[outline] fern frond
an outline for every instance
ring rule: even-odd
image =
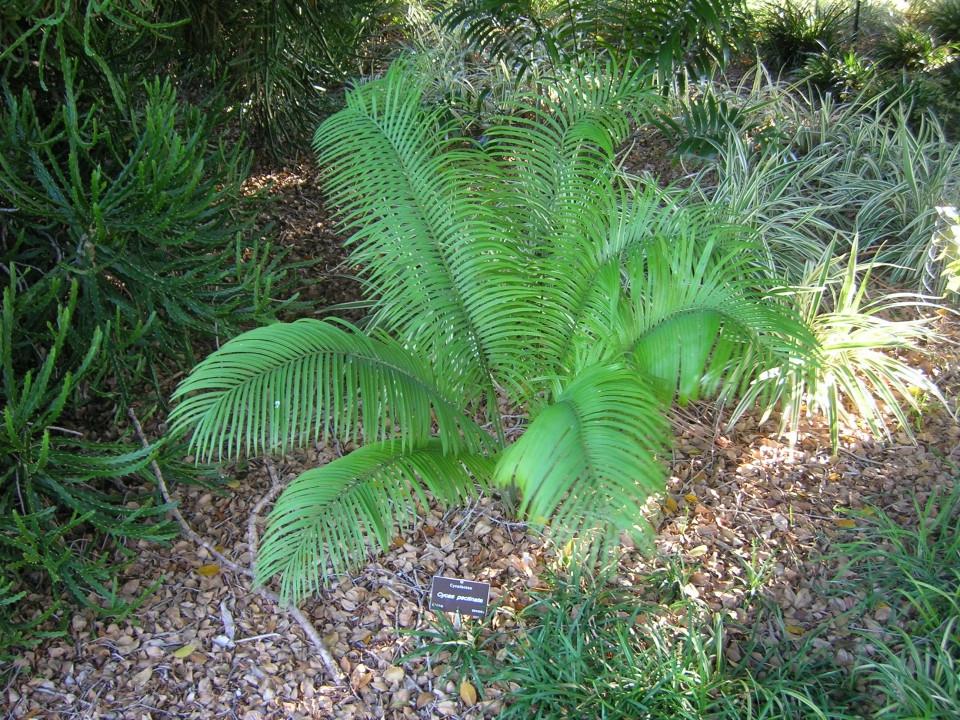
[[[646,70],[630,63],[620,64],[612,60],[595,60],[539,83],[533,91],[519,95],[508,107],[509,114],[501,118],[485,134],[488,139],[487,149],[491,156],[508,163],[508,170],[525,182],[530,181],[533,189],[543,188],[531,198],[536,203],[538,196],[551,197],[564,169],[579,160],[592,158],[604,165],[610,165],[606,178],[612,168],[611,160],[615,150],[625,141],[633,121],[656,100]]]
[[[201,459],[233,457],[285,449],[331,435],[346,440],[357,440],[361,432],[364,441],[384,440],[399,436],[404,447],[423,444],[434,434],[430,425],[436,420],[438,437],[449,451],[478,448],[490,439],[462,412],[463,402],[416,357],[398,343],[386,337],[370,338],[346,323],[305,319],[256,328],[233,339],[200,363],[178,387],[172,398],[180,401],[170,416],[173,435],[193,430],[190,447]]]
[[[258,582],[263,583],[275,575],[280,575],[281,597],[295,601],[318,589],[327,578],[344,572],[362,562],[371,549],[386,550],[398,531],[410,527],[417,518],[416,503],[427,506],[430,496],[447,505],[458,503],[474,490],[474,481],[485,482],[490,473],[490,462],[478,455],[464,454],[454,457],[446,454],[439,440],[432,440],[420,448],[405,448],[395,441],[367,445],[324,466],[304,472],[284,490],[270,515],[256,567]]]
[[[575,358],[578,342],[589,336],[588,344],[595,346],[596,336],[589,333],[590,318],[605,317],[611,312],[621,292],[621,267],[626,259],[656,236],[672,236],[686,232],[698,233],[712,226],[704,224],[701,229],[694,213],[663,205],[659,190],[648,184],[641,193],[630,197],[623,187],[615,194],[619,199],[603,216],[595,219],[592,233],[580,236],[571,235],[554,242],[552,253],[553,263],[564,272],[557,271],[551,280],[550,289],[564,310],[556,316],[557,323],[545,325],[544,332],[552,332],[551,343],[554,365],[559,372],[570,372],[595,362],[596,358],[578,363]]]
[[[616,532],[631,529],[642,522],[641,508],[647,496],[663,489],[665,472],[658,460],[669,446],[669,428],[664,416],[664,408],[656,399],[649,385],[626,365],[595,365],[584,370],[556,395],[556,399],[533,420],[518,441],[504,452],[494,474],[494,481],[501,485],[515,483],[522,492],[521,512],[537,524],[549,523],[554,536],[564,540],[597,529]]]
[[[538,41],[547,36],[546,30],[533,3],[529,0],[458,0],[443,11],[440,15],[441,22],[449,29],[458,29],[472,46],[503,60],[519,69],[520,78]]]
[[[487,151],[501,167],[507,189],[514,191],[503,199],[504,232],[525,242],[518,243],[529,284],[537,288],[536,305],[531,310],[538,335],[530,350],[540,366],[553,364],[562,353],[571,325],[570,311],[577,306],[591,271],[590,259],[609,242],[609,229],[618,223],[618,201],[625,201],[625,194],[615,189],[615,152],[629,131],[631,121],[651,98],[644,74],[635,68],[597,62],[577,71],[570,71],[540,88],[541,92],[518,99],[511,115],[487,130]]]

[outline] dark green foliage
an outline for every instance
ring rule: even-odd
[[[960,42],[960,0],[932,0],[924,9],[921,14],[921,18],[933,31],[941,42]]]
[[[6,662],[16,657],[12,650],[32,647],[40,643],[43,639],[63,635],[63,630],[46,630],[42,628],[59,609],[59,603],[52,602],[42,609],[37,609],[33,614],[26,617],[19,609],[22,601],[27,595],[27,591],[18,589],[19,585],[15,580],[7,579],[6,572],[0,579],[0,662]]]
[[[180,34],[182,41],[175,54],[182,75],[189,81],[208,87],[221,86],[230,104],[239,112],[242,127],[277,154],[289,155],[302,147],[329,103],[325,93],[370,65],[363,55],[363,46],[391,17],[396,3],[368,0],[339,1],[329,0],[264,2],[260,0],[180,0],[171,4],[166,13],[188,19]]]
[[[859,55],[853,50],[839,57],[824,53],[810,57],[804,68],[808,80],[821,92],[833,92],[841,100],[852,100],[869,87],[876,76],[876,72],[872,63]]]
[[[125,557],[124,539],[164,540],[176,533],[164,507],[153,506],[151,459],[159,459],[170,482],[196,480],[200,472],[175,460],[183,451],[167,445],[144,450],[138,442],[125,441],[123,410],[136,401],[144,415],[160,400],[164,376],[192,359],[196,343],[213,343],[286,307],[290,291],[281,259],[254,231],[252,220],[258,201],[243,192],[252,157],[242,138],[219,129],[227,116],[219,75],[208,83],[174,72],[188,60],[179,56],[190,15],[178,16],[174,4],[118,0],[16,0],[0,5],[0,261],[4,272],[2,424],[0,435],[0,648],[27,644],[76,603],[116,616],[131,612],[140,600],[120,597],[116,579]],[[46,595],[45,611],[37,616],[19,602],[26,590]],[[198,100],[193,104],[182,101],[185,93]],[[233,58],[216,72],[234,67]],[[229,97],[238,107],[246,98]]]
[[[693,633],[674,656],[663,646],[667,638],[662,630],[652,635],[650,627],[644,627],[639,615],[653,609],[640,604],[622,592],[600,586],[582,588],[577,581],[556,580],[549,593],[538,593],[535,602],[523,612],[531,626],[518,644],[511,646],[496,680],[517,683],[518,689],[511,697],[503,718],[559,718],[571,716],[621,718],[652,717],[660,718],[703,717],[709,705],[717,650],[710,641]],[[691,683],[686,689],[682,670],[688,670]],[[661,652],[649,651],[659,645],[664,648]]]
[[[127,77],[141,78],[172,73],[189,93],[215,102],[222,96],[245,130],[273,152],[289,156],[297,151],[328,102],[325,91],[358,73],[367,64],[362,53],[364,45],[393,15],[396,4],[374,0],[339,2],[329,0],[264,2],[257,0],[178,0],[174,2],[146,3],[135,0],[13,0],[0,5],[0,74],[17,93],[24,87],[48,90],[54,103],[41,114],[47,115],[62,91],[67,62],[75,63],[82,79],[121,107],[129,99]]]
[[[877,48],[877,60],[883,67],[893,70],[903,70],[921,72],[929,72],[940,68],[952,61],[955,49],[949,45],[941,45],[928,33],[912,25],[905,24],[894,27],[886,36],[881,38]]]
[[[707,85],[692,98],[679,101],[679,115],[673,116],[662,114],[653,118],[652,122],[664,135],[674,143],[678,155],[705,159],[716,157],[728,143],[731,134],[737,135],[753,143],[763,145],[776,140],[775,127],[761,126],[756,106],[745,105],[737,96],[729,98],[723,96],[711,85]]]
[[[957,45],[953,42],[942,42],[939,36],[922,27],[906,24],[894,27],[881,36],[876,49],[877,64],[885,70],[878,75],[877,91],[886,93],[887,101],[899,102],[909,108],[911,120],[916,125],[925,114],[933,113],[951,136],[955,134],[960,117],[960,96],[957,91],[960,86],[960,67],[957,63]]]
[[[241,146],[212,145],[210,121],[199,109],[179,102],[169,82],[153,81],[141,87],[142,102],[126,106],[79,109],[72,80],[68,77],[62,112],[45,122],[26,90],[18,99],[8,91],[0,115],[0,192],[10,210],[6,215],[7,248],[3,260],[31,268],[24,279],[30,283],[47,283],[55,276],[78,281],[81,299],[66,346],[74,357],[82,355],[95,329],[111,325],[113,351],[102,358],[101,369],[111,376],[125,398],[136,378],[154,378],[154,361],[191,355],[192,338],[228,335],[243,323],[267,316],[277,263],[256,240],[248,240],[249,214],[239,193],[250,159]]]
[[[574,574],[548,577],[548,588],[532,592],[535,602],[524,608],[516,622],[519,629],[504,633],[491,630],[487,623],[470,625],[456,631],[442,615],[433,629],[415,634],[423,643],[410,657],[428,655],[444,663],[453,679],[466,678],[482,689],[491,685],[508,689],[500,718],[608,718],[612,720],[742,720],[746,718],[809,718],[838,720],[859,717],[843,705],[850,693],[834,702],[832,695],[841,696],[843,670],[811,653],[809,644],[771,647],[769,643],[744,643],[749,658],[735,664],[724,654],[725,627],[720,615],[711,616],[695,603],[681,596],[656,602],[639,598],[637,587],[630,590]],[[656,588],[660,579],[655,575],[641,579],[646,588]],[[765,621],[782,625],[782,618],[769,617]]]
[[[545,577],[547,587],[532,591],[533,602],[522,610],[508,633],[495,630],[495,621],[468,622],[459,630],[441,615],[431,629],[413,633],[421,643],[408,657],[429,656],[446,666],[448,679],[466,679],[485,691],[492,686],[504,691],[502,718],[588,718],[682,720],[735,720],[773,718],[816,720],[862,720],[953,719],[960,711],[960,489],[934,490],[914,507],[915,522],[874,507],[858,513],[849,537],[833,543],[828,562],[840,561],[833,579],[817,588],[825,596],[860,601],[840,616],[795,638],[786,628],[781,607],[764,592],[751,592],[749,605],[737,610],[751,619],[748,627],[726,613],[709,613],[700,601],[687,599],[679,589],[690,580],[677,560],[661,558],[656,570],[627,587],[611,584],[610,578],[591,579],[576,571]],[[838,641],[855,654],[852,665],[840,665],[835,659]],[[840,622],[855,638],[827,639]],[[893,613],[881,626],[871,616],[884,605]],[[728,637],[735,639],[739,659],[725,652]],[[760,571],[745,562],[748,577]],[[762,577],[754,590],[763,590]]]
[[[124,483],[124,478],[147,477],[147,467],[155,451],[110,443],[91,442],[69,427],[75,398],[102,349],[103,334],[98,327],[89,338],[87,353],[76,364],[63,361],[78,300],[78,283],[71,284],[65,305],[56,305],[59,294],[56,283],[16,291],[22,280],[14,266],[7,266],[9,280],[3,292],[0,355],[2,375],[3,424],[0,433],[0,583],[13,598],[26,590],[49,590],[54,598],[63,597],[116,614],[130,609],[110,584],[117,571],[112,558],[99,558],[84,548],[83,536],[91,530],[107,538],[170,539],[176,532],[175,526],[166,519],[166,506],[157,506]],[[18,607],[12,602],[2,603],[0,648],[23,639],[22,634],[37,618],[18,623],[13,617]],[[24,319],[43,315],[52,304],[54,319],[44,332],[30,333]]]
[[[758,13],[757,26],[759,37],[759,46],[764,60],[773,71],[789,71],[802,67],[810,57],[824,53],[831,55],[838,49],[841,40],[847,30],[848,6],[842,3],[812,4],[807,0],[785,0],[767,5]]]
[[[800,718],[821,720],[955,718],[960,710],[960,630],[958,527],[960,492],[955,490],[931,496],[918,510],[919,526],[907,526],[877,508],[858,517],[854,540],[837,544],[832,555],[846,561],[839,576],[822,590],[848,601],[852,596],[865,599],[837,620],[860,636],[853,666],[838,665],[834,658],[837,647],[824,639],[829,623],[798,638],[789,636],[779,605],[760,593],[743,609],[752,621],[748,628],[720,614],[709,615],[701,604],[673,592],[670,586],[687,582],[682,570],[669,564],[628,589],[574,576],[548,577],[548,588],[534,591],[534,602],[522,610],[509,634],[492,630],[490,622],[470,623],[458,631],[442,616],[431,630],[414,633],[422,643],[409,657],[427,655],[445,663],[452,679],[466,678],[482,689],[493,685],[505,690],[503,718],[656,718],[666,720],[742,720],[746,718]],[[869,618],[881,603],[893,607],[894,617],[882,628]],[[724,652],[727,633],[736,640],[741,658],[735,661]]]
[[[933,491],[924,502],[916,501],[913,509],[917,524],[907,524],[875,507],[857,517],[858,532],[834,551],[861,577],[868,577],[876,594],[871,600],[889,603],[900,615],[901,626],[917,634],[932,633],[960,620],[960,488]],[[960,642],[959,634],[952,641]]]
[[[745,14],[740,0],[570,0],[546,2],[527,0],[459,0],[446,11],[444,19],[449,26],[461,28],[476,47],[514,63],[520,68],[549,59],[556,64],[563,64],[597,52],[618,51],[655,64],[666,77],[676,68],[685,65],[701,70],[712,62],[725,60],[744,28]]]
[[[38,89],[50,93],[51,106],[55,107],[62,91],[67,62],[73,63],[84,78],[112,96],[114,102],[122,105],[127,97],[122,74],[142,70],[160,42],[169,40],[173,31],[186,20],[174,17],[165,22],[155,15],[154,4],[130,0],[6,0],[0,6],[0,76],[17,90],[24,87]]]
[[[884,94],[880,103],[886,106],[901,106],[906,113],[911,127],[918,128],[924,123],[937,122],[942,128],[943,133],[947,139],[954,139],[960,124],[960,96],[953,87],[957,80],[948,73],[909,72],[901,70],[879,73],[875,92]]]

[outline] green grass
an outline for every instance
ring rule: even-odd
[[[838,565],[837,579],[819,590],[864,600],[837,621],[854,630],[852,665],[837,665],[827,624],[794,639],[786,631],[779,608],[765,593],[764,569],[752,562],[751,626],[743,627],[676,591],[683,581],[683,569],[669,560],[637,587],[620,587],[609,576],[589,579],[578,573],[547,577],[548,590],[534,592],[534,601],[517,616],[517,629],[493,631],[491,621],[458,629],[445,619],[431,631],[416,633],[424,641],[414,655],[431,655],[457,679],[468,679],[483,690],[495,685],[507,694],[500,718],[641,718],[672,720],[830,719],[881,718],[885,720],[960,718],[960,631],[960,489],[916,503],[916,525],[905,525],[879,508],[864,512],[845,540],[835,543],[831,560]],[[887,603],[892,614],[881,633],[866,619]],[[729,655],[727,637],[734,632],[738,638],[739,655]]]
[[[863,527],[855,539],[840,546],[836,552],[849,558],[848,569],[859,575],[861,585],[872,590],[867,602],[872,606],[888,603],[893,614],[886,634],[878,636],[867,634],[864,639],[877,649],[873,655],[862,659],[854,671],[860,680],[883,696],[874,715],[878,718],[906,718],[943,719],[960,717],[960,533],[960,487],[946,491],[934,491],[923,501],[915,500],[914,511],[918,519],[915,527],[904,527],[888,514],[876,508],[859,519]]]

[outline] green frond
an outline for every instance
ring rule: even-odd
[[[477,49],[503,59],[507,63],[516,68],[520,78],[528,63],[530,52],[545,31],[535,4],[529,0],[459,0],[450,4],[440,13],[439,18],[448,31],[458,29],[470,44]]]
[[[440,15],[447,27],[459,29],[477,50],[510,64],[521,74],[529,67],[549,61],[558,65],[578,62],[586,55],[626,52],[657,62],[662,75],[667,78],[678,64],[687,63],[695,67],[707,67],[710,58],[720,58],[744,32],[739,3],[729,0],[658,0],[626,3],[621,0],[553,0],[533,2],[529,0],[456,0]]]
[[[500,222],[505,234],[515,239],[529,284],[537,289],[531,322],[540,329],[529,349],[539,368],[555,365],[571,329],[571,311],[576,308],[591,272],[590,261],[609,241],[608,229],[618,223],[618,202],[626,201],[626,194],[616,188],[614,154],[629,132],[630,122],[651,99],[645,76],[638,69],[610,64],[593,63],[543,82],[538,92],[518,99],[511,114],[486,131],[486,150],[501,168],[507,193],[503,196]]]
[[[545,214],[542,220],[549,221],[551,207],[564,197],[587,209],[589,196],[564,196],[571,182],[581,182],[594,187],[607,187],[613,170],[613,156],[630,132],[631,122],[655,100],[646,73],[635,66],[596,61],[539,83],[535,92],[519,96],[509,108],[510,112],[485,132],[487,153],[504,165],[509,181],[524,184],[524,197],[514,199],[523,202],[523,206],[539,209]]]
[[[421,81],[398,62],[382,79],[359,87],[348,95],[347,107],[321,124],[314,139],[319,162],[326,170],[326,187],[346,229],[354,233],[349,241],[352,261],[358,264],[376,301],[373,325],[398,335],[459,378],[462,387],[491,393],[495,374],[518,384],[523,377],[522,358],[534,330],[522,318],[535,293],[526,281],[522,256],[516,250],[514,236],[504,233],[495,193],[502,184],[497,167],[478,148],[460,147],[468,141],[452,135],[452,126],[441,125],[437,111],[423,107]]]
[[[280,575],[281,597],[295,602],[320,588],[321,583],[360,564],[372,549],[386,550],[398,531],[411,526],[417,519],[417,503],[426,507],[432,497],[447,505],[460,502],[473,492],[475,481],[486,482],[491,470],[490,462],[478,455],[464,454],[455,457],[446,454],[439,440],[432,440],[420,448],[405,448],[396,440],[367,445],[326,465],[304,472],[283,491],[270,515],[257,561],[256,571],[258,582],[263,583],[275,575]]]
[[[595,333],[597,318],[607,318],[600,323],[610,327],[622,291],[624,262],[658,238],[695,237],[734,238],[741,229],[717,223],[710,215],[669,203],[655,185],[649,184],[632,197],[623,187],[610,194],[618,200],[607,214],[594,220],[592,233],[555,239],[551,252],[553,274],[544,292],[562,311],[551,318],[556,322],[542,322],[542,332],[552,350],[557,370],[565,372],[594,363],[601,349],[596,340],[606,333]],[[593,358],[577,363],[574,355],[584,341],[590,346]]]
[[[608,272],[596,292],[601,299],[593,304],[594,313],[585,324],[588,331],[580,342],[581,363],[595,362],[598,358],[625,359],[648,379],[663,402],[696,400],[703,393],[737,392],[758,373],[799,353],[816,358],[816,342],[798,316],[768,293],[764,293],[754,261],[753,246],[734,237],[734,227],[692,225],[673,237],[658,234],[626,257],[620,273]]]
[[[366,442],[399,437],[403,447],[423,444],[434,434],[431,426],[435,420],[442,445],[451,452],[480,447],[490,439],[461,411],[465,404],[421,360],[398,343],[384,336],[368,337],[345,322],[304,319],[257,328],[234,338],[199,364],[179,386],[172,398],[179,403],[170,416],[173,435],[192,430],[191,449],[202,459],[252,455],[279,450],[332,436],[346,440],[357,440],[361,435]]]
[[[623,530],[631,531],[642,522],[641,507],[648,496],[663,489],[665,472],[658,459],[669,447],[669,428],[664,416],[664,407],[656,400],[651,388],[631,369],[623,365],[596,365],[584,370],[556,395],[554,402],[535,417],[519,440],[504,452],[495,470],[494,479],[500,485],[517,484],[522,494],[521,512],[537,524],[550,524],[553,535],[563,540],[601,530],[604,537]]]

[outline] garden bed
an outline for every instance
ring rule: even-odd
[[[3,694],[13,717],[157,718],[162,717],[390,718],[475,717],[496,714],[505,688],[487,687],[472,707],[458,690],[458,670],[424,658],[402,661],[420,642],[408,631],[428,629],[437,623],[427,606],[430,578],[437,573],[491,582],[494,611],[484,631],[498,630],[519,639],[527,622],[520,612],[531,600],[529,591],[544,587],[556,554],[523,525],[506,518],[497,499],[483,496],[467,506],[445,514],[431,508],[413,532],[397,537],[390,552],[372,559],[362,571],[305,603],[303,608],[339,664],[348,682],[336,686],[298,624],[189,539],[182,538],[167,547],[144,543],[136,546],[137,560],[122,574],[123,594],[133,597],[156,582],[157,589],[134,615],[122,621],[104,621],[82,612],[71,621],[68,636],[45,643],[20,655]],[[855,429],[845,428],[839,455],[831,457],[828,431],[821,423],[805,424],[796,447],[779,441],[772,420],[761,426],[748,416],[730,434],[722,434],[718,417],[697,406],[675,413],[677,436],[667,498],[650,512],[657,529],[654,556],[625,546],[614,581],[645,602],[664,602],[678,591],[697,605],[724,618],[726,661],[738,663],[749,636],[757,631],[766,645],[787,648],[807,643],[846,666],[865,651],[860,635],[847,625],[847,613],[870,594],[868,582],[842,597],[824,592],[843,561],[832,552],[835,542],[858,533],[857,511],[875,504],[909,528],[931,492],[952,488],[960,452],[960,426],[942,410],[931,409],[913,446],[903,434],[884,444]],[[257,461],[231,471],[223,493],[185,487],[175,491],[188,523],[241,565],[248,560],[247,518],[272,484],[265,467]],[[938,323],[946,338],[930,365],[948,397],[956,397],[960,323],[945,317]],[[336,456],[337,448],[325,447],[284,458],[277,466],[283,480]],[[895,630],[895,597],[874,607],[867,619],[878,634]],[[232,648],[221,640],[234,624]],[[653,587],[649,578],[667,576],[667,583]]]
[[[567,718],[892,720],[960,717],[960,492],[959,315],[929,301],[955,305],[960,273],[957,125],[956,2],[864,9],[787,0],[760,8],[714,0],[679,11],[668,3],[454,3],[436,15],[432,3],[237,3],[229,12],[189,3],[121,12],[83,0],[0,10],[4,99],[0,110],[0,241],[5,251],[0,384],[0,704],[11,718]],[[482,621],[446,617],[429,610],[431,578],[442,575],[490,583],[492,605]],[[193,459],[220,476],[203,483]]]

